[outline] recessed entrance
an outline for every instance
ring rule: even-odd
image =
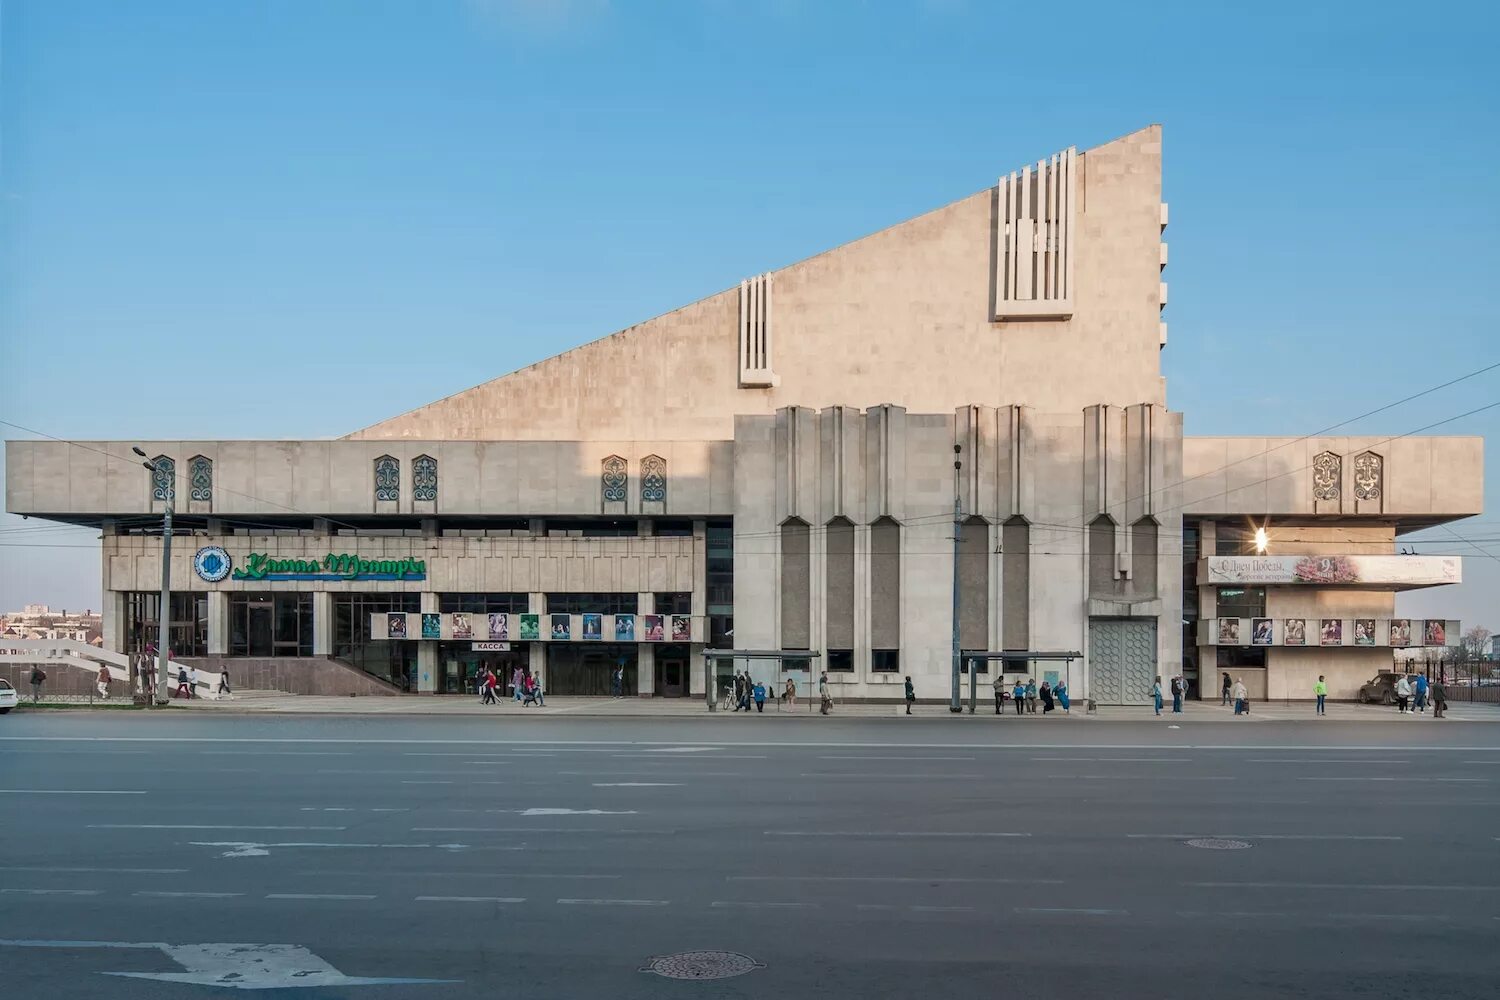
[[[655,648],[655,681],[653,690],[655,695],[661,697],[683,697],[687,694],[689,659],[688,648],[680,645],[667,645]]]

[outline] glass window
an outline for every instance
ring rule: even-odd
[[[403,687],[417,689],[416,668],[418,642],[393,640],[372,640],[370,636],[370,614],[395,612],[414,613],[420,611],[420,594],[404,594],[354,593],[333,595],[334,611],[334,655],[368,673]]]
[[[212,500],[213,462],[205,456],[199,455],[190,459],[189,471],[190,481],[190,499],[194,501],[207,502]]]
[[[638,594],[628,592],[614,593],[607,592],[585,593],[552,593],[546,595],[547,613],[572,614],[597,613],[602,614],[620,614],[635,613],[638,608]]]
[[[900,658],[898,649],[874,649],[872,653],[872,671],[877,672],[900,672]]]
[[[1264,668],[1266,664],[1266,647],[1230,647],[1220,646],[1218,650],[1217,662],[1220,669],[1241,667],[1248,668]]]
[[[175,461],[170,456],[160,455],[151,460],[152,500],[171,503],[175,498]]]
[[[622,503],[626,500],[628,485],[628,465],[622,457],[612,454],[601,461],[601,494],[604,503]]]
[[[233,593],[229,600],[229,654],[233,656],[276,657],[313,656],[313,596],[311,592],[292,593]]]
[[[826,669],[830,672],[853,672],[854,668],[853,659],[853,651],[848,649],[829,649],[826,655]]]
[[[418,501],[436,501],[438,485],[438,468],[436,459],[427,455],[422,455],[413,460],[413,500]]]
[[[439,611],[443,613],[462,612],[474,614],[505,613],[518,614],[529,612],[529,595],[525,593],[445,593],[439,595]]]
[[[733,616],[734,607],[734,539],[732,522],[709,522],[706,528],[706,610],[709,615]]]
[[[692,614],[692,594],[685,592],[659,592],[654,595],[654,608],[656,614]]]
[[[667,493],[666,462],[661,456],[649,455],[641,461],[641,502],[665,502]]]
[[[203,593],[172,592],[169,619],[169,654],[198,657],[207,655],[207,595]],[[159,592],[130,592],[125,594],[126,604],[125,631],[126,653],[137,653],[156,646],[158,640],[160,596]]]
[[[1215,544],[1215,555],[1222,556],[1255,555],[1255,539],[1254,530],[1248,527],[1233,524],[1220,523],[1216,524]]]
[[[399,461],[392,456],[386,455],[374,459],[374,472],[375,500],[380,501],[397,501],[399,497],[400,473]]]
[[[1265,587],[1219,587],[1217,594],[1217,618],[1244,618],[1265,617]]]
[[[691,537],[693,533],[693,525],[691,521],[683,520],[658,519],[653,522],[653,534],[659,537]]]

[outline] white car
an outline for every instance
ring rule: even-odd
[[[8,680],[0,678],[0,714],[6,714],[19,703],[18,693]]]

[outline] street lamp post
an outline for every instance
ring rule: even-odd
[[[158,615],[159,622],[157,650],[156,692],[148,692],[148,700],[152,704],[166,701],[169,641],[170,591],[170,555],[175,487],[175,480],[166,492],[166,507],[164,512],[161,563],[161,591]],[[157,465],[137,446],[132,448],[133,453],[145,460],[141,464],[155,475],[158,471]]]

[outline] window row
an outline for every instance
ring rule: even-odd
[[[612,454],[601,461],[601,496],[604,503],[622,503],[626,501],[629,490],[629,464],[625,458]],[[660,456],[652,454],[642,458],[639,465],[640,485],[640,502],[645,503],[664,503],[667,497],[666,460]]]
[[[1343,456],[1330,451],[1324,451],[1315,456],[1312,466],[1313,476],[1313,501],[1339,501],[1342,495]],[[1358,501],[1379,501],[1383,492],[1383,457],[1372,451],[1364,451],[1354,457],[1354,499]]]
[[[377,502],[395,502],[399,500],[401,483],[400,461],[393,456],[385,455],[374,459],[374,482],[375,498]],[[438,464],[436,458],[422,454],[412,461],[412,499],[419,502],[436,502],[438,493]]]
[[[175,502],[177,473],[175,459],[165,455],[160,455],[151,460],[149,473],[152,501],[170,503]],[[189,496],[191,501],[207,502],[213,499],[213,461],[206,456],[198,455],[188,460]]]

